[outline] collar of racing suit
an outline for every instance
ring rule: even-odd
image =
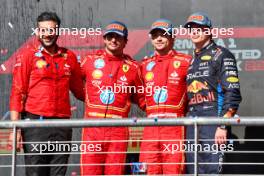
[[[211,39],[210,43],[205,46],[200,50],[196,50],[195,48],[194,52],[195,56],[199,55],[205,52],[206,51],[211,48],[211,47],[216,45],[214,41],[212,40]]]
[[[172,49],[172,50],[169,51],[167,55],[159,55],[156,51],[154,57],[158,60],[156,61],[160,61],[170,59],[174,57],[172,56],[174,56],[178,53],[176,51]]]
[[[121,55],[123,56],[115,56],[108,53],[104,50],[98,50],[96,53],[96,55],[102,55],[106,57],[107,59],[111,61],[112,60],[122,60],[126,59],[126,55],[124,54]]]
[[[55,57],[53,56],[58,56],[64,53],[65,53],[64,49],[60,47],[56,44],[57,50],[57,52],[53,55],[52,55],[46,51],[42,45],[41,44],[37,47],[38,49],[38,50],[42,52],[44,54],[49,55]]]

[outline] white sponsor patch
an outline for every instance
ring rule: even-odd
[[[127,82],[127,79],[125,75],[121,77],[120,76],[120,80],[125,82],[126,80]]]

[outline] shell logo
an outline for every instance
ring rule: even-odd
[[[145,74],[145,78],[148,82],[149,81],[153,80],[154,76],[153,72],[147,72],[146,76]]]
[[[47,62],[41,59],[42,60],[38,60],[36,63],[36,67],[40,69],[46,66],[47,64]]]
[[[92,77],[95,79],[99,79],[103,76],[103,72],[100,70],[94,70],[92,74]]]

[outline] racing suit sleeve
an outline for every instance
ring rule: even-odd
[[[86,74],[87,70],[86,72],[88,65],[88,64],[91,60],[93,58],[89,55],[85,56],[82,58],[80,66],[81,68],[82,79],[85,81],[86,79]]]
[[[135,83],[136,91],[132,97],[132,101],[137,104],[140,108],[140,110],[141,108],[144,112],[146,108],[145,93],[145,90],[143,85],[143,81],[141,71],[139,66],[137,69],[137,73],[135,79]]]
[[[32,56],[29,55],[31,54],[24,53],[22,54],[17,56],[16,58],[16,62],[14,66],[13,73],[13,78],[11,90],[10,99],[10,111],[22,112],[24,109],[25,102],[26,100],[29,83],[30,75],[31,65],[30,61]]]
[[[237,110],[242,99],[240,91],[240,85],[238,75],[238,71],[236,63],[236,60],[233,54],[227,50],[223,52],[222,56],[220,59],[221,62],[220,67],[220,76],[219,80],[220,84],[219,83],[218,91],[222,89],[223,98],[222,101],[222,105],[223,103],[222,109],[221,116],[226,116],[227,114],[229,118],[230,117],[234,115]]]
[[[82,101],[86,100],[85,99],[84,84],[82,77],[80,65],[77,61],[77,59],[75,55],[73,55],[73,66],[72,73],[70,79],[70,89],[72,93],[73,93],[76,98]]]

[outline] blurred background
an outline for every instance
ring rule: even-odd
[[[263,92],[264,82],[264,58],[263,54],[264,50],[264,0],[258,0],[149,0],[59,0],[55,1],[47,0],[0,0],[0,113],[0,120],[8,120],[9,101],[9,97],[12,80],[12,68],[14,64],[15,56],[32,41],[32,28],[36,28],[36,19],[39,14],[44,11],[51,11],[56,12],[62,21],[61,27],[70,28],[102,28],[112,20],[119,20],[127,24],[129,31],[129,42],[125,51],[137,60],[141,60],[143,57],[152,53],[152,48],[148,36],[148,31],[152,22],[159,18],[166,18],[172,21],[176,27],[183,25],[190,14],[197,11],[202,11],[208,13],[212,20],[214,27],[234,28],[234,35],[229,37],[222,36],[214,41],[218,44],[230,49],[236,57],[238,66],[243,99],[238,114],[241,116],[264,116],[263,100],[264,96]],[[76,36],[61,36],[59,44],[74,51],[79,59],[87,53],[103,47],[101,36],[87,36],[83,38]],[[233,127],[234,137],[247,139],[264,138],[263,127]],[[190,40],[185,36],[178,36],[175,42],[174,48],[179,51],[192,54],[193,46]],[[243,173],[261,173],[263,166],[248,166],[243,167],[233,166],[232,171]],[[243,160],[248,161],[261,162],[263,156],[259,155],[248,154],[237,156],[230,156],[230,161]],[[260,150],[264,148],[262,143],[246,142],[239,142],[236,149]],[[83,104],[72,99],[73,114],[73,118],[82,118],[83,110]],[[0,153],[8,153],[5,142],[7,135],[7,130],[0,130]],[[144,116],[144,114],[134,105],[129,116]],[[135,139],[140,138],[141,129],[131,129],[132,133],[131,138]],[[0,156],[0,165],[10,164],[10,157],[4,157]],[[74,129],[74,140],[80,139],[80,129]],[[79,163],[79,159],[76,154],[70,158],[70,163]],[[140,147],[138,143],[130,143],[130,149],[135,151]],[[68,172],[69,176],[72,172],[79,172],[77,167],[70,167]],[[10,168],[0,168],[0,173],[4,173],[9,174]],[[128,156],[128,162],[136,160],[137,155]],[[22,176],[24,172],[24,168],[19,168],[20,172],[17,173]],[[23,157],[19,157],[19,163],[23,163]]]

